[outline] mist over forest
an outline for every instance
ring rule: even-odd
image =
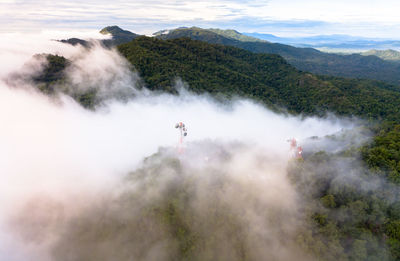
[[[376,81],[325,76],[299,71],[279,55],[255,53],[234,47],[181,38],[165,40],[136,35],[127,42],[113,42],[117,36],[100,34],[78,35],[84,42],[74,44],[57,40],[75,38],[75,34],[66,36],[39,34],[8,34],[0,45],[0,60],[9,62],[0,64],[0,161],[2,181],[0,185],[0,260],[24,261],[31,260],[288,260],[400,260],[400,206],[399,202],[400,164],[399,90],[397,85]],[[182,121],[187,128],[187,136],[182,137],[175,125]]]

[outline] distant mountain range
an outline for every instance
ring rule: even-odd
[[[316,48],[322,50],[326,50],[334,52],[356,52],[365,51],[373,49],[381,50],[390,49],[400,50],[400,40],[378,39],[359,37],[344,35],[323,35],[307,37],[278,37],[274,35],[270,34],[250,33],[243,33],[243,35],[265,40],[270,42],[286,44],[291,45],[297,47],[305,47]]]
[[[102,44],[108,47],[114,46],[131,41],[136,38],[140,36],[140,35],[131,32],[126,30],[124,30],[117,26],[108,26],[99,31],[101,32],[99,33],[106,35],[110,35],[111,39],[100,40]],[[67,39],[59,40],[61,42],[73,45],[75,45],[79,44],[85,47],[86,47],[90,46],[90,42],[88,41],[76,38],[71,38]]]

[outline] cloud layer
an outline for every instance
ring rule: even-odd
[[[396,0],[373,1],[343,0],[332,2],[311,0],[305,1],[292,0],[248,1],[229,1],[225,0],[213,1],[129,1],[119,0],[112,3],[102,0],[81,2],[77,1],[41,1],[41,2],[24,0],[0,2],[0,21],[3,25],[2,32],[42,30],[51,28],[60,29],[82,28],[89,29],[99,29],[105,26],[116,24],[138,33],[149,34],[162,29],[181,26],[191,26],[232,28],[247,32],[275,33],[281,36],[285,35],[346,34],[374,37],[400,38],[399,32],[400,20],[396,11],[400,5]],[[301,26],[305,24],[313,25],[312,30],[307,26]]]

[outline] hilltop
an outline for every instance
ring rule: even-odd
[[[126,30],[124,30],[117,26],[108,26],[99,31],[101,32],[99,33],[106,35],[111,35],[113,39],[107,40],[103,40],[103,42],[106,46],[117,45],[128,42],[140,36],[140,35],[131,32]]]
[[[109,39],[100,40],[100,41],[104,46],[109,47],[117,46],[117,45],[131,41],[136,38],[140,36],[140,35],[131,32],[126,30],[124,30],[117,26],[108,26],[98,31],[102,34],[105,35],[109,35],[112,37]],[[75,45],[74,46],[79,44],[85,47],[90,47],[91,43],[88,41],[82,39],[76,38],[68,38],[70,39],[65,39],[59,40],[60,42],[68,44]]]

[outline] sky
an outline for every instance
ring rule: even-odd
[[[211,28],[235,29],[241,32],[271,33],[280,36],[305,36],[327,34],[343,34],[376,38],[383,38],[400,39],[400,17],[397,12],[400,8],[400,2],[396,0],[269,0],[262,1],[256,0],[213,0],[149,0],[145,1],[141,0],[88,0],[84,1],[78,0],[0,0],[0,33],[9,32],[27,32],[47,30],[97,30],[110,25],[117,25],[123,28],[137,33],[150,35],[159,30],[187,26],[197,26],[205,28]]]

